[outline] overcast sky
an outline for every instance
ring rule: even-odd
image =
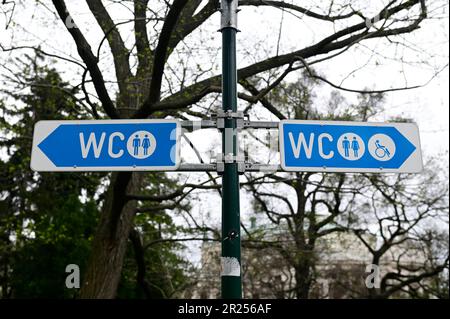
[[[387,94],[386,112],[374,120],[384,121],[393,116],[401,116],[413,119],[420,127],[423,150],[426,157],[446,153],[449,148],[449,68],[442,69],[448,62],[449,39],[448,10],[448,3],[443,7],[441,1],[429,1],[431,15],[440,18],[426,21],[421,29],[405,37],[404,41],[411,49],[390,43],[383,39],[376,39],[350,50],[345,54],[317,66],[317,70],[326,76],[329,80],[348,88],[359,89],[370,88],[381,89],[424,84],[428,82],[437,71],[442,72],[424,88],[408,91],[403,91]],[[280,54],[312,44],[342,26],[318,22],[308,18],[300,19],[281,10],[246,8],[239,13],[239,67],[243,67],[251,62],[280,52]],[[27,3],[27,7],[16,6],[14,19],[15,24],[4,30],[9,15],[0,15],[0,41],[4,46],[15,45],[41,45],[50,52],[70,54],[79,60],[72,40],[52,12],[53,8],[50,1],[43,1],[49,7]],[[189,37],[186,42],[197,50],[199,59],[203,58],[202,52],[212,49],[220,50],[220,33],[216,32],[219,24],[219,15],[215,14],[200,30]],[[84,1],[68,0],[67,4],[81,30],[85,30],[93,48],[96,48],[102,36],[101,32],[94,22]],[[368,17],[379,8],[384,1],[352,1],[355,8],[361,8]],[[116,21],[129,18],[129,13],[121,7],[113,6],[108,8]],[[73,66],[65,64],[61,68],[66,78],[76,77]],[[317,101],[329,95],[330,87],[323,85]],[[102,57],[103,71],[111,71],[109,58]],[[1,62],[4,60],[16,53],[0,53]],[[218,55],[215,60],[219,72],[221,51],[217,51]],[[351,101],[356,95],[342,92]],[[131,44],[132,39],[130,35],[125,35],[126,40]],[[126,34],[126,27],[122,27],[122,33]],[[375,49],[378,54],[372,54],[371,49]],[[302,5],[307,6],[308,2],[302,1]],[[295,74],[289,78],[294,81]],[[281,41],[277,40],[281,33]]]

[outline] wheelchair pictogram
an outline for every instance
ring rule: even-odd
[[[378,139],[375,143],[376,147],[375,154],[378,158],[382,159],[387,156],[389,159],[391,156],[391,155],[388,148],[382,145]]]
[[[370,139],[368,144],[369,148],[369,152],[373,158],[379,161],[387,161],[391,160],[394,156],[396,151],[396,146],[393,140],[388,136],[384,134],[376,134]]]

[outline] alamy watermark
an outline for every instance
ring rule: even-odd
[[[367,18],[366,21],[366,25],[368,29],[369,29],[375,25],[375,24],[381,20],[381,19],[380,15],[378,15],[373,18]]]
[[[67,15],[67,16],[64,22],[67,28],[69,29],[74,28],[78,29],[78,27],[74,21],[71,15],[67,12],[66,11]]]
[[[247,134],[237,135],[243,130],[240,128],[224,128],[223,131],[225,144],[223,152],[217,153],[216,158],[217,162],[225,161],[225,163],[240,162],[246,162],[248,154],[258,154],[261,150],[261,148],[265,148],[272,154],[276,154],[279,150],[278,129],[266,129],[266,137],[261,140],[259,144],[251,142],[249,142],[250,138]],[[192,121],[192,130],[182,129],[181,137],[187,133],[192,133],[204,129],[202,125],[202,121]],[[259,171],[266,173],[276,173],[279,165],[271,164],[266,164],[259,167]],[[211,128],[210,125],[204,128]],[[172,154],[176,154],[173,151]]]
[[[368,264],[365,269],[365,273],[369,273],[365,279],[365,286],[369,289],[379,289],[381,285],[380,274],[380,266],[373,264]],[[79,289],[81,285],[80,284],[80,269],[78,265],[74,264],[70,264],[66,266],[65,271],[68,274],[65,281],[66,288],[71,289]],[[326,295],[328,295],[329,291],[329,284],[328,280],[318,280],[319,283],[322,284]]]
[[[79,289],[80,287],[80,269],[78,265],[74,264],[70,264],[66,266],[65,272],[70,274],[66,277],[65,284],[67,289]]]
[[[379,289],[380,287],[381,280],[380,279],[380,267],[374,264],[370,264],[366,266],[365,272],[370,274],[365,278],[365,283],[366,287],[370,289],[375,289],[373,288]]]

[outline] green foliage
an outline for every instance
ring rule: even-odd
[[[53,201],[48,210],[39,210],[40,215],[33,224],[28,227],[33,235],[21,242],[14,256],[12,266],[12,289],[14,298],[73,298],[76,294],[76,290],[65,288],[65,279],[68,274],[64,272],[68,264],[75,264],[79,266],[82,273],[90,252],[91,237],[96,223],[97,208],[94,202],[82,204],[76,196],[72,195],[66,200]]]
[[[73,297],[76,292],[65,289],[65,269],[68,264],[76,264],[83,267],[86,262],[98,212],[97,204],[94,200],[103,175],[95,174],[36,174],[29,169],[32,138],[34,125],[38,120],[73,119],[89,118],[88,114],[79,109],[75,96],[77,90],[69,87],[54,69],[39,66],[40,58],[25,57],[25,61],[16,61],[18,67],[24,68],[22,73],[13,79],[14,87],[3,91],[8,98],[0,104],[0,111],[3,115],[0,119],[0,148],[7,155],[0,160],[0,267],[0,278],[3,284],[0,290],[0,296],[4,298],[56,298]]]
[[[0,157],[0,298],[73,298],[77,296],[78,290],[65,288],[66,266],[70,264],[78,264],[82,278],[87,263],[101,205],[106,174],[94,173],[53,173],[37,174],[30,170],[30,157],[34,124],[40,120],[58,120],[91,119],[90,113],[81,106],[78,89],[69,86],[55,69],[42,65],[42,57],[33,58],[26,55],[23,60],[16,60],[16,67],[23,70],[17,76],[9,79],[13,87],[0,90],[6,98],[0,101],[0,148],[6,156]],[[175,297],[188,281],[185,272],[189,265],[177,252],[183,249],[182,245],[172,242],[163,242],[161,238],[176,237],[181,228],[176,226],[172,218],[159,203],[150,203],[153,210],[137,214],[135,226],[142,234],[142,241],[146,246],[144,255],[145,269],[145,280],[149,288],[146,293],[137,282],[137,264],[132,244],[128,248],[118,294],[119,298],[164,298]],[[177,181],[171,180],[164,174],[146,174],[144,194],[154,196],[170,193],[177,187]]]

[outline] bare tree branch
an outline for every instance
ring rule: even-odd
[[[67,29],[76,43],[78,52],[85,63],[90,73],[96,90],[103,107],[108,116],[113,119],[119,118],[119,115],[112,101],[106,88],[103,76],[98,66],[98,61],[91,51],[91,48],[81,31],[77,28],[65,23]],[[63,23],[72,19],[63,0],[52,0],[60,18]]]
[[[162,80],[165,64],[169,49],[169,44],[171,37],[171,35],[177,23],[179,17],[183,9],[188,2],[184,0],[174,0],[166,17],[159,39],[157,47],[154,54],[153,69],[148,97],[139,110],[135,113],[134,118],[144,118],[148,116],[154,103],[158,102],[160,99]]]

